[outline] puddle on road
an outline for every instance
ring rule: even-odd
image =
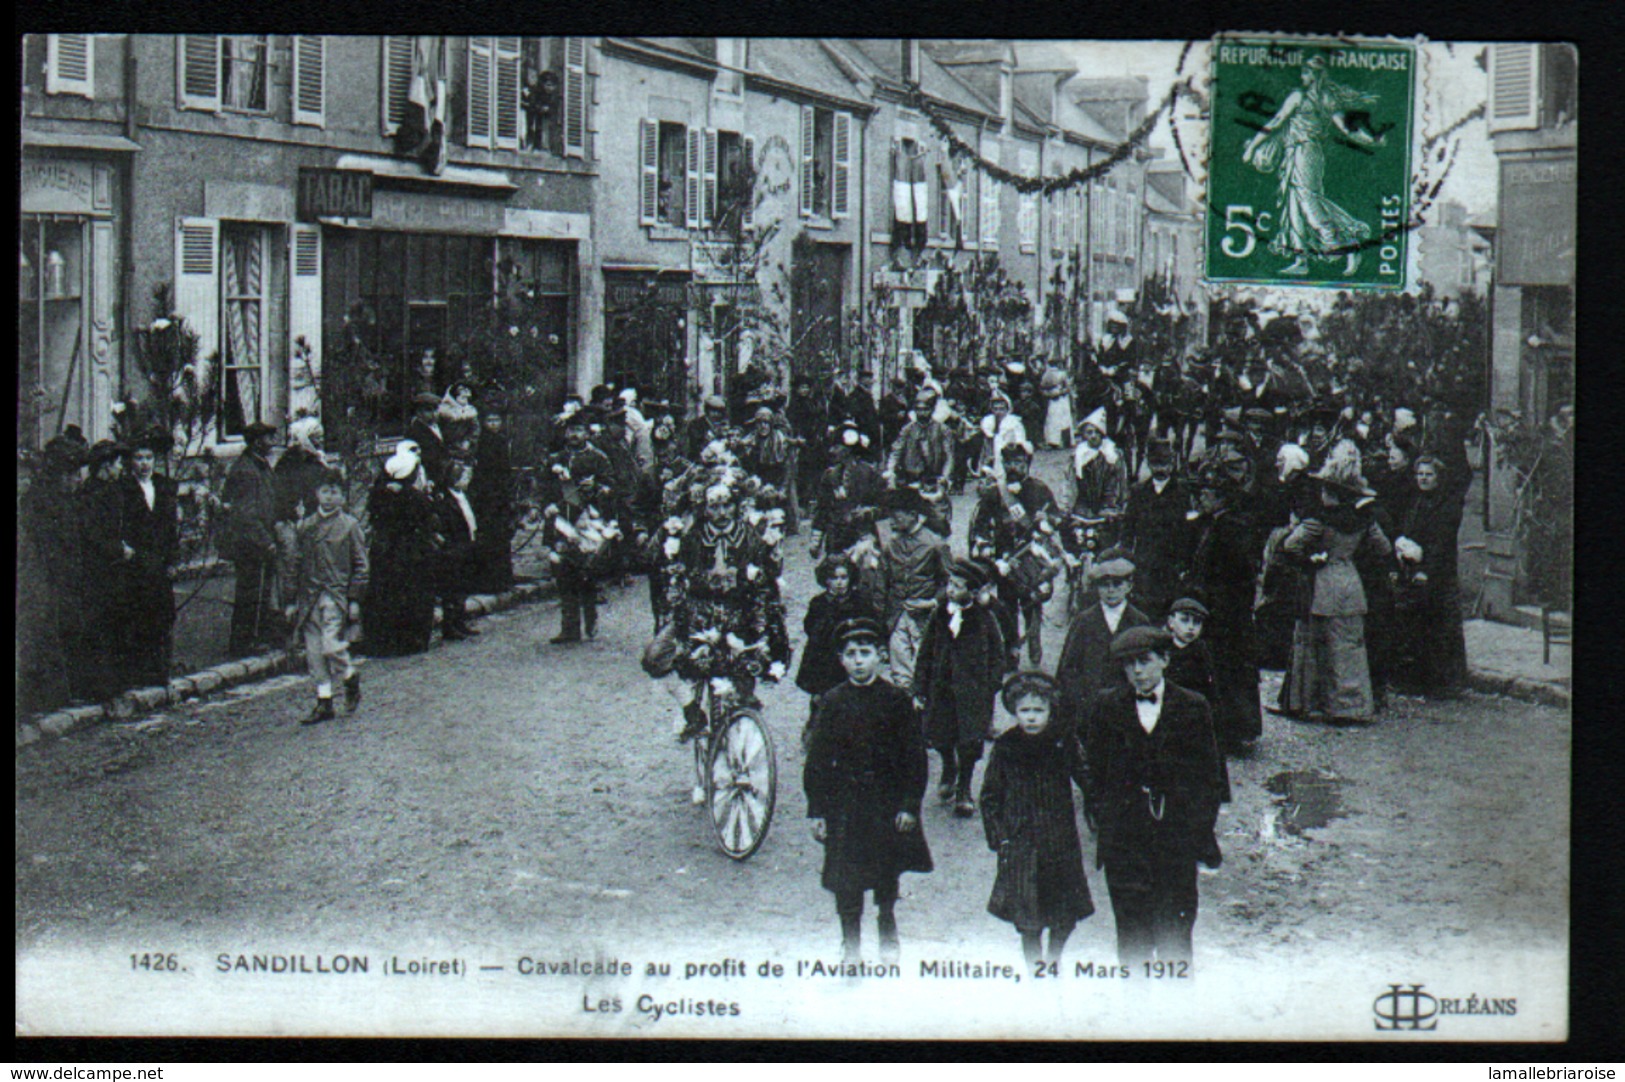
[[[1336,775],[1322,770],[1280,772],[1270,777],[1266,783],[1267,790],[1275,795],[1274,805],[1281,809],[1277,822],[1280,828],[1295,836],[1302,837],[1305,831],[1326,827],[1332,820],[1348,817],[1340,794],[1344,781]]]

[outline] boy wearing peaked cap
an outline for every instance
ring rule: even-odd
[[[879,913],[878,927],[881,961],[895,962],[900,952],[895,911],[901,872],[931,872],[934,864],[920,824],[921,804],[927,782],[928,766],[918,718],[907,692],[889,683],[882,674],[884,630],[874,620],[859,618],[844,622],[836,631],[847,680],[819,698],[809,737],[803,784],[814,838],[825,846],[821,884],[834,895],[841,926],[844,961],[852,965],[861,961],[861,923],[865,892],[872,892]]]
[[[1099,596],[1098,602],[1081,609],[1068,631],[1055,675],[1061,687],[1063,708],[1067,718],[1078,719],[1099,689],[1121,685],[1123,678],[1121,668],[1111,663],[1109,653],[1113,637],[1130,628],[1150,624],[1147,615],[1128,601],[1133,588],[1134,564],[1120,548],[1107,549],[1091,569],[1089,577]]]
[[[1209,706],[1202,698],[1165,680],[1171,641],[1166,631],[1134,626],[1115,636],[1109,649],[1113,663],[1122,667],[1127,684],[1101,693],[1086,709],[1083,730],[1089,781],[1085,796],[1085,817],[1097,838],[1097,867],[1104,867],[1115,920],[1120,963],[1138,970],[1140,963],[1155,961],[1171,964],[1174,977],[1189,975],[1193,928],[1197,913],[1197,862],[1216,868],[1220,858],[1213,830],[1223,793],[1223,761],[1218,753]]]
[[[942,757],[942,772],[937,794],[944,803],[952,801],[956,816],[969,817],[976,811],[971,786],[977,762],[982,758],[984,741],[993,736],[994,705],[1003,674],[1012,666],[997,614],[975,597],[988,582],[988,569],[973,560],[956,559],[949,572],[943,598],[924,625],[914,672],[913,693],[923,712],[927,743]]]
[[[349,654],[350,635],[361,614],[360,604],[370,578],[368,554],[358,521],[344,510],[346,483],[340,470],[328,468],[316,479],[314,509],[297,523],[283,552],[283,580],[291,584],[296,596],[284,611],[290,626],[302,636],[310,675],[316,684],[317,705],[304,724],[317,724],[335,717],[333,699],[335,676],[344,689],[346,710],[353,713],[361,700],[360,675]]]

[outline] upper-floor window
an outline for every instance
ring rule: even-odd
[[[267,35],[182,35],[178,56],[180,104],[182,108],[216,112],[223,111],[262,113],[269,112],[270,55]]]
[[[46,34],[46,93],[51,94],[75,95],[93,99],[94,73],[94,36],[89,34]]]
[[[802,106],[801,130],[800,212],[803,217],[842,218],[849,216],[852,160],[852,118],[849,114],[820,107]]]
[[[716,38],[716,60],[719,68],[714,85],[716,93],[729,96],[738,96],[743,94],[743,71],[747,65],[748,38],[720,38]]]
[[[688,126],[675,122],[640,119],[639,124],[639,159],[640,167],[639,212],[641,224],[683,227],[688,223],[690,200],[698,201],[698,176],[694,176],[692,196],[689,191],[690,171],[689,165],[691,138]],[[692,149],[697,174],[699,148]]]
[[[467,144],[472,147],[516,149],[520,146],[521,126],[522,54],[521,39],[517,37],[469,37],[466,90],[467,112]]]

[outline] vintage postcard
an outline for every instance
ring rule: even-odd
[[[51,33],[25,34],[21,118],[15,1024],[18,1035],[1549,1041],[1568,1037],[1571,599],[1577,50],[1566,44],[1287,35],[1245,27],[1202,41]]]

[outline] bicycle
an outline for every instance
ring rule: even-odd
[[[732,677],[714,675],[705,680],[701,705],[705,726],[692,738],[696,794],[702,796],[715,840],[724,854],[740,862],[754,854],[766,838],[776,805],[777,767],[773,738],[759,715],[760,705],[743,699]],[[754,678],[766,671],[766,644],[758,643],[733,652],[735,659],[743,662],[744,671]],[[702,647],[709,650],[710,644],[701,640]]]

